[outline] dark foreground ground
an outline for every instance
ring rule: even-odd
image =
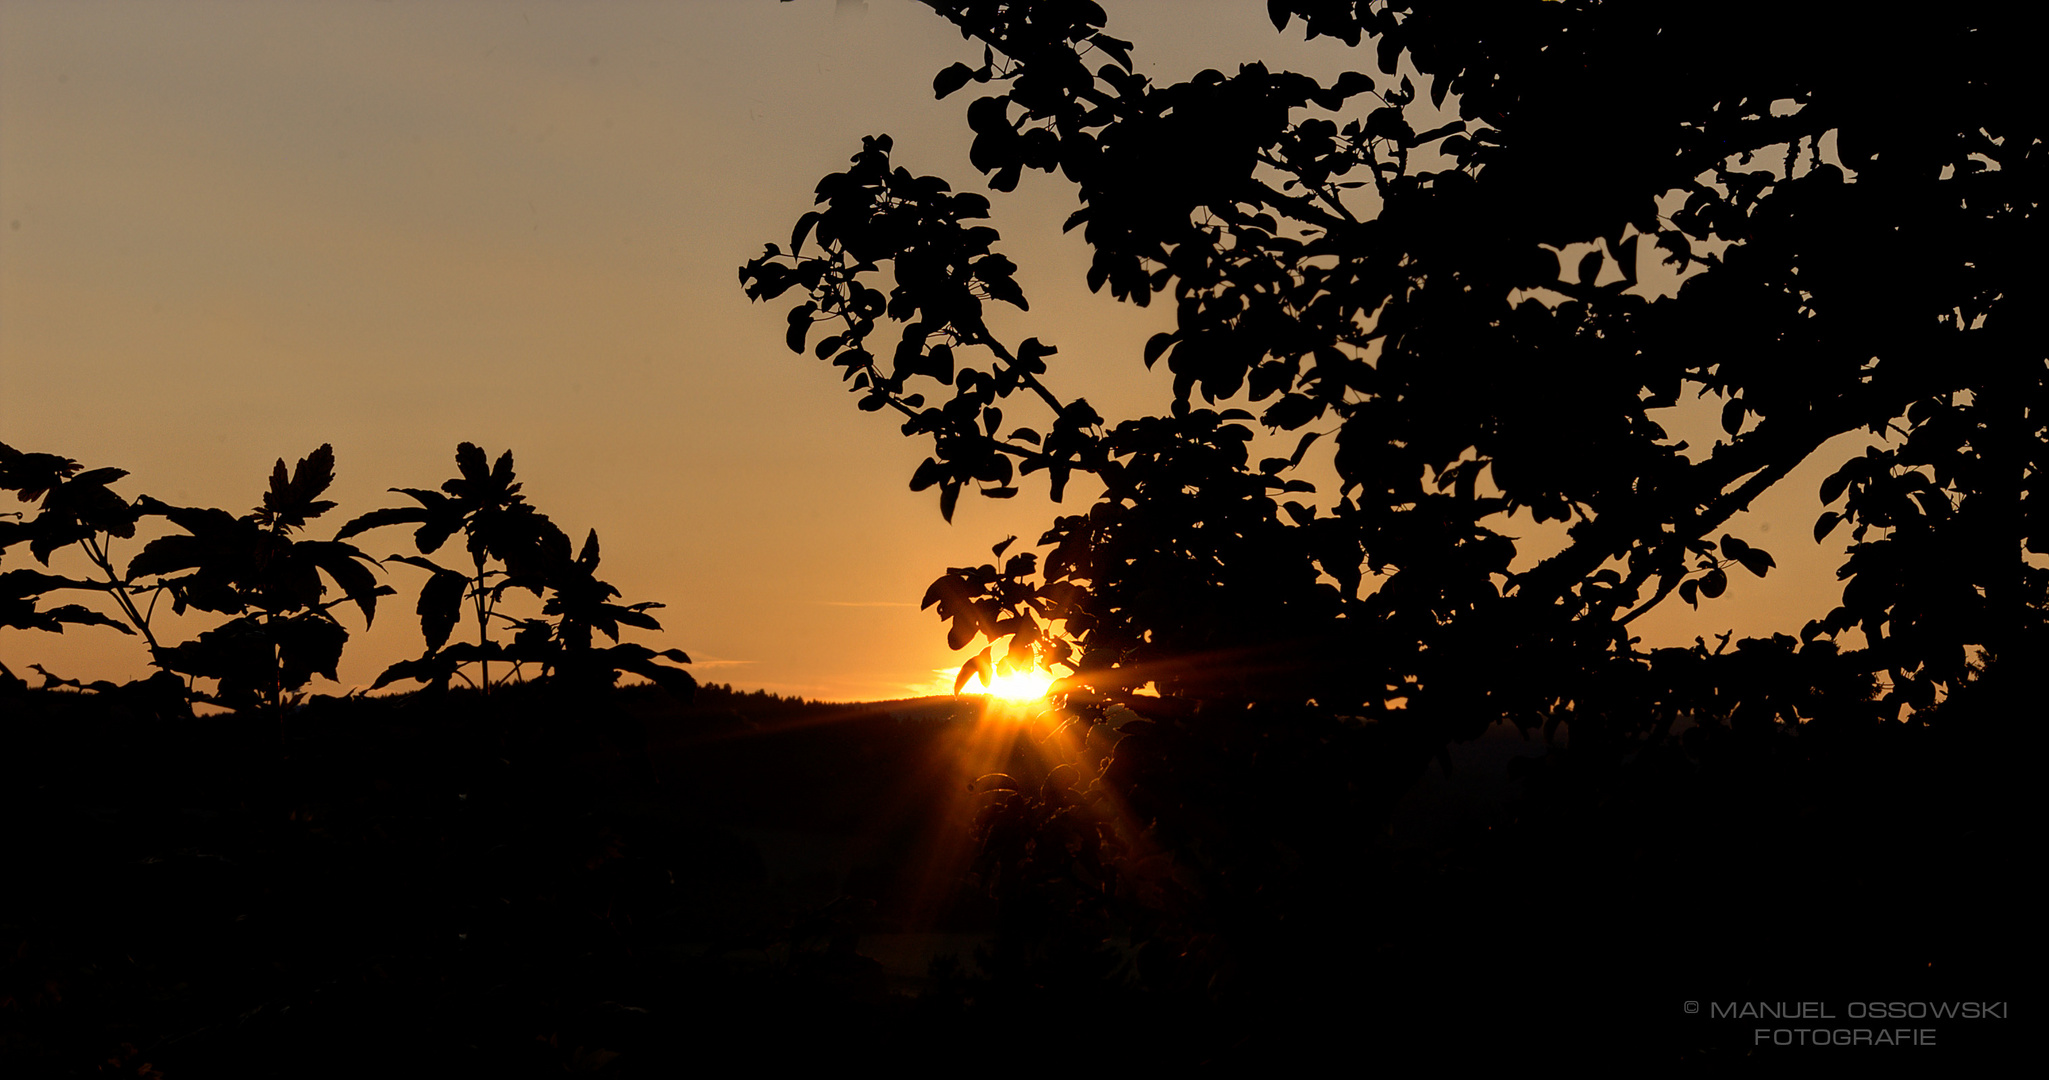
[[[2005,756],[1904,739],[1822,767],[1791,762],[1734,770],[1694,751],[1585,779],[1571,751],[1503,729],[1457,749],[1402,795],[1384,832],[1337,851],[1304,842],[1300,858],[1343,863],[1297,927],[1276,927],[1259,977],[1204,987],[1147,985],[1129,939],[1095,951],[1098,968],[1063,966],[1016,942],[974,859],[972,780],[1002,770],[1033,784],[1049,767],[1027,722],[984,718],[972,699],[831,707],[713,689],[687,710],[650,694],[626,700],[650,735],[644,762],[592,736],[617,720],[560,715],[516,699],[316,701],[277,726],[221,718],[167,722],[87,695],[35,692],[0,703],[0,771],[7,811],[0,911],[0,1071],[10,1075],[673,1075],[698,1069],[882,1066],[920,1071],[1283,1066],[1354,1071],[1395,1063],[1452,1066],[1614,1062],[1655,1074],[1731,1072],[1778,1064],[1917,1071],[1996,1062],[2026,1047],[2040,1020],[2022,977],[2035,969],[2024,869],[2038,850],[2022,818],[2022,766]],[[1933,1046],[1778,1047],[1775,1031],[1932,1031]],[[1866,1018],[1875,1006],[1984,1001],[2004,1014],[1974,1019]],[[1723,1017],[1748,1002],[1806,1018]]]

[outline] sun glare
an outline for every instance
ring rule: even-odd
[[[1013,701],[1029,701],[1044,697],[1054,681],[1051,673],[1038,669],[999,674],[985,690],[989,695]]]

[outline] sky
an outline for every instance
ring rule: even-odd
[[[600,534],[604,576],[630,601],[661,601],[664,631],[629,639],[690,652],[698,679],[832,700],[886,699],[942,690],[961,660],[919,598],[945,568],[982,562],[1005,536],[1034,540],[1055,515],[1040,477],[1008,503],[965,497],[951,526],[906,480],[927,451],[884,417],[858,412],[829,366],[782,345],[785,304],[749,304],[735,272],[770,240],[785,243],[818,178],[842,167],[866,134],[890,133],[900,165],[985,191],[967,160],[966,94],[935,102],[932,74],[981,51],[909,0],[630,2],[6,3],[0,22],[0,442],[131,471],[117,491],[243,512],[256,504],[271,464],[332,443],[339,462],[332,527],[451,476],[458,442],[513,452],[529,499],[573,537]],[[994,213],[1033,310],[992,322],[1013,339],[1035,335],[1060,347],[1055,389],[1088,399],[1111,420],[1164,408],[1168,385],[1142,369],[1140,346],[1170,318],[1088,293],[1086,248],[1058,230],[1075,197],[1058,179],[1032,174]],[[1768,583],[1742,581],[1705,617],[1672,603],[1637,624],[1653,645],[1720,631],[1790,631],[1827,606],[1842,545],[1811,542],[1818,459],[1736,525],[1782,564]],[[1373,61],[1334,42],[1276,36],[1260,3],[1129,0],[1105,4],[1143,72],[1164,81],[1257,59],[1323,76]],[[137,639],[77,627],[63,635],[0,629],[0,661],[87,679],[136,677],[147,665]],[[353,687],[420,649],[415,571],[396,566],[375,626],[355,633],[339,673]],[[1674,434],[1713,444],[1713,402],[1672,416]],[[403,529],[358,539],[372,556],[412,551]],[[174,640],[211,624],[165,619]]]

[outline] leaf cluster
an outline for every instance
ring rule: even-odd
[[[573,553],[568,536],[521,495],[510,450],[491,464],[481,447],[463,442],[456,451],[457,474],[435,489],[395,488],[418,505],[375,510],[348,522],[337,535],[343,538],[390,525],[414,525],[416,555],[394,554],[388,559],[428,571],[416,608],[427,650],[420,657],[392,664],[378,677],[373,689],[407,678],[443,691],[473,663],[480,674],[472,682],[489,691],[493,661],[506,666],[501,681],[519,678],[526,668],[534,669],[536,679],[588,691],[612,687],[622,673],[638,674],[687,699],[696,684],[677,664],[690,662],[680,649],[657,650],[619,640],[623,626],[658,631],[661,623],[646,613],[660,603],[614,604],[620,591],[595,576],[601,553],[595,529]],[[508,592],[520,589],[543,601],[540,618],[516,618],[497,610]],[[460,532],[471,565],[455,569],[429,558]],[[469,605],[479,634],[476,642],[449,642],[452,633]],[[494,639],[490,630],[502,624],[510,639]],[[612,645],[596,646],[593,634],[603,634]]]
[[[235,709],[276,709],[292,702],[315,674],[333,679],[348,633],[330,609],[345,602],[360,608],[366,624],[374,617],[377,598],[393,591],[375,581],[374,561],[347,543],[307,539],[294,535],[336,504],[319,498],[334,480],[332,448],[324,445],[289,469],[279,459],[258,507],[239,517],[221,509],[174,506],[145,495],[129,501],[107,487],[128,474],[113,468],[86,470],[72,460],[0,447],[0,484],[26,502],[41,500],[34,519],[4,524],[0,548],[24,541],[43,565],[56,550],[77,544],[102,575],[95,581],[16,570],[4,574],[13,607],[5,625],[59,631],[64,623],[108,625],[147,638],[154,664],[166,673],[215,681],[212,691],[191,690],[193,700]],[[175,646],[159,644],[148,626],[157,601],[167,596],[177,614],[192,610],[228,616],[227,621]],[[76,604],[37,613],[35,597],[56,590],[92,590],[113,599],[124,621]],[[158,518],[181,531],[151,539],[119,570],[112,559],[112,539],[132,539],[145,518]]]
[[[683,697],[694,688],[683,652],[618,641],[623,628],[660,630],[649,603],[620,604],[618,589],[596,577],[600,549],[594,530],[574,552],[566,535],[520,495],[509,451],[491,466],[478,448],[465,442],[456,453],[459,475],[436,490],[402,489],[418,506],[375,511],[348,522],[329,540],[307,538],[302,531],[337,505],[323,497],[335,479],[333,448],[323,445],[290,468],[280,458],[257,507],[239,516],[220,509],[169,505],[146,494],[127,500],[109,487],[128,473],[0,445],[0,487],[37,509],[0,522],[0,551],[23,543],[45,568],[54,553],[76,545],[98,574],[83,579],[24,568],[0,570],[0,626],[61,632],[67,625],[104,626],[145,639],[158,674],[150,685],[172,676],[185,699],[239,711],[277,712],[300,701],[315,674],[333,680],[349,635],[334,609],[353,605],[369,626],[380,598],[395,592],[377,579],[382,564],[347,541],[385,524],[414,524],[417,554],[391,558],[430,571],[416,605],[427,647],[422,657],[392,665],[375,686],[410,677],[443,688],[467,665],[476,664],[487,687],[491,661],[506,663],[505,678],[517,678],[530,666],[538,679],[582,694],[610,688],[622,674],[640,675]],[[156,605],[166,598],[175,613],[203,612],[226,620],[179,644],[160,643],[151,625]],[[136,539],[141,522],[158,520],[175,531],[148,540],[123,567],[116,564],[113,541]],[[539,617],[513,619],[495,609],[512,588],[542,599]],[[82,603],[42,606],[45,595],[66,591],[95,593],[116,606],[118,617]],[[464,535],[470,566],[453,570],[427,559],[458,533]],[[479,627],[478,642],[449,644],[468,602]],[[81,683],[44,672],[46,685],[111,690],[111,685]],[[510,624],[510,641],[491,638],[492,619]]]

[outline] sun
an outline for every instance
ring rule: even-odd
[[[1054,681],[1053,675],[1043,670],[1035,669],[998,674],[985,690],[990,696],[1013,701],[1031,701],[1044,697]]]

